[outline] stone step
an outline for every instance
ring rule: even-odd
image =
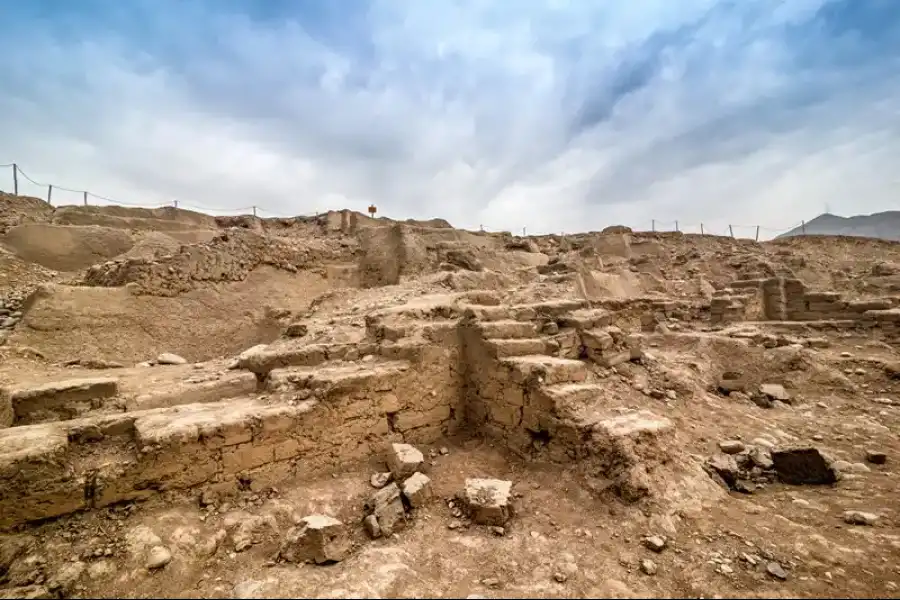
[[[259,383],[254,373],[242,371],[220,372],[211,376],[192,378],[159,387],[151,391],[125,398],[123,403],[125,411],[135,411],[169,407],[187,404],[211,403],[243,396],[249,396],[257,391]]]
[[[585,308],[588,304],[586,300],[580,299],[562,299],[534,303],[515,305],[509,307],[509,313],[513,319],[520,320],[536,320],[542,318],[557,318],[577,310]]]
[[[547,352],[548,346],[544,339],[537,338],[523,338],[519,339],[491,339],[485,340],[485,344],[489,352],[496,358],[503,358],[517,356],[523,356],[541,354]]]
[[[553,405],[561,409],[595,404],[602,401],[609,393],[608,385],[594,383],[565,383],[543,386],[541,391],[552,401]]]
[[[570,314],[562,317],[558,320],[558,324],[562,327],[571,327],[580,330],[588,330],[600,327],[606,327],[612,324],[613,320],[613,315],[609,310],[602,308],[597,308],[593,309],[582,309],[574,311]]]
[[[312,368],[306,367],[291,367],[271,370],[266,382],[266,390],[273,392],[293,391],[303,389],[324,390],[330,393],[343,393],[368,388],[378,391],[392,388],[396,378],[409,371],[412,365],[407,361],[398,360],[379,362],[344,362]]]
[[[491,321],[478,323],[478,327],[483,337],[487,339],[509,339],[532,338],[536,333],[536,329],[533,323],[529,321],[503,320],[499,321]]]
[[[117,395],[119,390],[117,378],[91,378],[73,379],[18,386],[3,390],[0,394],[0,426],[7,427],[16,424],[26,424],[49,420],[72,418],[81,410],[90,409],[92,405]]]
[[[540,378],[546,384],[552,384],[572,382],[584,382],[588,377],[588,367],[583,361],[555,357],[544,355],[525,355],[500,359],[500,363],[507,369],[508,378],[515,383],[523,383],[530,379]]]
[[[269,345],[261,345],[248,349],[238,356],[234,366],[241,369],[245,369],[263,377],[274,369],[295,366],[303,366],[310,367],[319,365],[330,360],[339,360],[349,356],[374,352],[375,346],[364,348],[357,344],[298,344],[289,340],[285,340]]]

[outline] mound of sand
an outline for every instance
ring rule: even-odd
[[[28,222],[46,222],[51,218],[54,211],[53,207],[45,201],[38,198],[23,196],[17,196],[0,192],[0,233],[4,233],[11,227]]]
[[[206,286],[175,298],[133,296],[124,288],[79,287],[56,285],[43,286],[32,298],[24,319],[11,338],[10,343],[37,348],[51,361],[86,359],[134,363],[149,359],[163,352],[173,352],[193,361],[236,354],[256,344],[271,342],[279,336],[284,326],[276,317],[281,314],[305,311],[314,298],[327,290],[330,285],[322,275],[308,272],[294,274],[262,266],[241,282]]]
[[[96,226],[61,226],[42,223],[26,223],[10,228],[0,239],[0,244],[22,259],[58,271],[71,272],[84,269],[96,263],[106,261],[131,249],[135,243],[132,237],[127,231]]]
[[[99,225],[112,228],[135,230],[169,231],[207,229],[213,230],[218,229],[215,217],[191,211],[167,207],[153,209],[133,208],[114,206],[64,206],[56,209],[52,220],[55,225]]]

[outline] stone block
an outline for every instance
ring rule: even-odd
[[[432,497],[431,479],[418,471],[404,481],[402,487],[402,492],[403,496],[412,508],[418,508],[426,504]]]
[[[405,526],[406,517],[399,486],[395,483],[391,483],[374,494],[366,507],[376,519],[381,534],[387,537]]]
[[[832,484],[839,480],[840,475],[833,465],[831,460],[824,456],[816,448],[797,448],[773,452],[772,457],[774,468],[779,479],[785,483],[797,485],[804,484]]]
[[[302,518],[300,524],[289,530],[280,548],[279,555],[283,560],[294,563],[313,562],[319,564],[342,561],[349,553],[351,545],[347,530],[343,523],[336,519],[325,515],[313,515]]]
[[[504,480],[492,479],[467,479],[465,484],[464,499],[473,522],[484,525],[501,526],[507,522],[513,513],[510,503],[512,482]]]
[[[424,463],[424,455],[420,451],[410,444],[398,443],[389,444],[386,460],[388,468],[397,480],[405,479],[421,469]]]

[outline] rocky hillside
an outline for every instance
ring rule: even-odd
[[[809,222],[803,227],[798,227],[778,237],[782,238],[803,235],[834,235],[858,237],[867,237],[895,241],[900,241],[900,211],[887,211],[866,215],[858,215],[850,217],[843,217],[827,213],[821,215]]]

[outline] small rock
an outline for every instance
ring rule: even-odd
[[[647,548],[654,552],[659,553],[665,549],[667,545],[665,538],[657,535],[647,536],[642,539],[642,544]]]
[[[553,576],[555,581],[559,583],[564,583],[568,580],[568,576],[564,573],[559,571],[556,571]]]
[[[791,399],[790,395],[781,384],[768,383],[760,385],[760,393],[772,400],[782,401],[780,402],[790,403]]]
[[[306,336],[308,332],[308,328],[306,324],[300,323],[295,323],[288,325],[284,332],[285,337],[296,338],[302,337]]]
[[[376,517],[374,514],[365,517],[363,521],[364,527],[367,533],[372,539],[376,539],[381,537],[382,533]]]
[[[764,448],[768,450],[772,450],[775,448],[775,444],[770,440],[763,437],[758,437],[751,440],[750,444],[753,446],[758,446]]]
[[[854,525],[873,526],[878,521],[879,516],[873,513],[852,510],[844,511],[843,518],[844,522]]]
[[[744,443],[739,440],[725,440],[727,441],[722,441],[718,444],[721,451],[726,454],[737,454],[743,452],[746,448]]]
[[[649,559],[643,559],[640,563],[640,567],[641,571],[647,575],[651,576],[656,574],[658,570],[657,566],[655,562]]]
[[[449,453],[449,449],[446,447],[441,447],[440,450],[440,454],[443,455],[448,455]]]
[[[424,474],[417,472],[403,481],[402,492],[403,496],[412,508],[418,508],[425,505],[431,499],[432,495],[431,480]]]
[[[386,460],[388,468],[396,479],[405,479],[421,469],[425,460],[424,455],[412,445],[401,443],[391,443],[388,449]]]
[[[375,493],[366,508],[376,517],[382,535],[388,537],[405,526],[406,518],[400,488],[396,483],[391,483]]]
[[[866,450],[866,460],[871,463],[877,465],[882,465],[886,463],[887,459],[886,453],[878,451]]]
[[[510,501],[512,482],[503,480],[491,479],[467,479],[465,483],[464,497],[473,521],[477,524],[503,526],[509,519],[512,513]]]
[[[490,528],[493,533],[498,536],[501,537],[505,535],[506,530],[504,527],[500,526],[491,526]]]
[[[172,353],[161,353],[156,359],[156,363],[162,365],[179,365],[186,364],[187,360],[180,356]]]
[[[774,469],[779,478],[782,482],[795,485],[808,484],[816,484],[825,485],[835,483],[839,478],[839,473],[834,467],[831,461],[814,448],[796,448],[772,452],[772,457]]]
[[[147,570],[155,570],[164,567],[171,562],[172,556],[170,551],[165,546],[155,546],[150,549],[146,563]]]
[[[665,395],[667,399],[671,400],[675,400],[677,399],[677,395],[675,391],[671,389],[667,390],[666,389]]]
[[[370,479],[370,483],[374,488],[379,489],[384,488],[390,481],[393,475],[389,472],[380,472],[372,475]]]
[[[295,563],[308,562],[314,562],[318,564],[333,562],[338,562],[344,559],[350,550],[350,540],[345,526],[341,521],[325,515],[313,515],[302,518],[299,525],[289,530],[279,551],[279,556],[286,561]]]
[[[78,561],[65,564],[50,580],[47,584],[47,588],[51,591],[58,591],[64,596],[68,596],[79,579],[85,571],[86,567],[85,563]]]
[[[717,570],[722,574],[726,575],[730,575],[734,572],[733,568],[726,564],[719,564]]]
[[[787,579],[787,573],[779,563],[775,562],[768,562],[766,566],[766,570],[768,574],[774,578],[778,579],[783,581]]]

